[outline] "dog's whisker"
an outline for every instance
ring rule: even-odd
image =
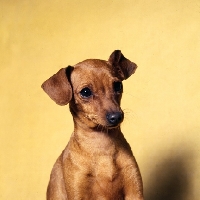
[[[123,111],[125,115],[125,117],[130,115],[131,116],[134,118],[138,115],[134,112],[132,111],[134,110],[128,109],[123,109]]]

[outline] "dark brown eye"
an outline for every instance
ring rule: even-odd
[[[122,82],[114,82],[113,85],[114,91],[118,93],[121,92],[122,92],[123,88]]]
[[[80,92],[80,95],[84,98],[90,98],[88,97],[92,96],[92,91],[87,87],[83,88]]]

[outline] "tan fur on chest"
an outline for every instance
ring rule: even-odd
[[[89,195],[89,199],[98,199],[99,196],[106,199],[117,199],[120,195],[122,198],[122,190],[123,184],[122,169],[117,162],[119,152],[113,152],[113,154],[106,155],[106,150],[104,155],[100,154],[91,154],[93,155],[85,154],[88,156],[82,156],[75,153],[71,153],[66,159],[64,165],[64,173],[67,181],[71,182],[71,179],[76,179],[72,174],[75,170],[78,174],[80,173],[80,183],[82,178],[88,181],[82,182],[81,186],[83,191]],[[76,162],[73,162],[75,158]],[[78,177],[77,182],[79,181]]]

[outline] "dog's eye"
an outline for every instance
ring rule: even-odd
[[[114,82],[113,85],[114,91],[117,92],[122,92],[123,88],[122,82]]]
[[[84,98],[88,98],[92,95],[92,91],[87,87],[83,88],[80,92],[80,95]]]

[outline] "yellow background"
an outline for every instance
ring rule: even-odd
[[[67,107],[57,106],[42,90],[39,85],[62,67],[75,64],[87,58],[94,58],[107,59],[113,50],[120,49],[125,56],[139,65],[136,72],[131,78],[124,82],[124,92],[122,106],[125,112],[125,120],[122,127],[125,136],[131,145],[140,167],[144,182],[146,200],[199,200],[200,192],[200,55],[200,0],[146,0],[78,0],[32,1],[22,0],[18,1],[10,0],[6,1],[0,0],[0,7],[0,135],[0,199],[33,200],[45,199],[46,187],[48,182],[51,169],[56,159],[64,148],[73,130],[72,119]]]

